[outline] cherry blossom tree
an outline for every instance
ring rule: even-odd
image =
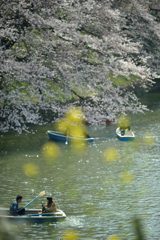
[[[160,70],[157,68],[160,62],[159,52],[160,48],[158,44],[160,37],[160,25],[150,11],[150,1],[140,1],[132,0],[128,1],[100,0],[27,0],[2,0],[0,12],[0,66],[1,70],[0,75],[0,119],[1,123],[0,127],[0,131],[5,132],[12,128],[20,133],[27,130],[28,124],[41,124],[52,121],[62,116],[68,106],[73,105],[82,106],[85,113],[91,122],[95,115],[105,115],[114,116],[121,113],[143,111],[148,108],[140,104],[135,91],[138,87],[139,91],[145,91],[152,86],[154,78],[158,78]]]

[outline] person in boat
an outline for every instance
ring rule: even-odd
[[[131,132],[130,126],[128,126],[125,131],[125,135],[132,135],[132,130]]]
[[[125,132],[125,128],[120,127],[121,135],[124,136]]]
[[[25,213],[25,209],[23,207],[19,208],[18,209],[18,204],[22,202],[22,197],[23,196],[19,195],[15,198],[17,199],[11,203],[10,207],[9,214],[13,216],[24,215]]]
[[[57,212],[56,204],[52,199],[52,197],[47,197],[47,203],[46,204],[42,203],[42,213],[55,212]]]

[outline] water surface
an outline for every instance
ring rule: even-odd
[[[106,239],[111,235],[117,235],[121,239],[135,239],[135,230],[133,222],[136,215],[139,217],[147,239],[159,239],[160,231],[159,205],[160,193],[160,185],[159,181],[160,169],[160,129],[159,125],[160,113],[160,94],[148,94],[141,99],[144,105],[147,101],[149,108],[153,111],[131,115],[131,127],[135,132],[145,136],[153,136],[152,141],[145,141],[145,139],[137,135],[134,142],[122,142],[117,139],[116,135],[87,144],[87,148],[79,153],[73,150],[70,144],[57,143],[60,150],[60,156],[51,162],[46,161],[41,150],[43,145],[50,142],[45,131],[54,129],[52,124],[30,127],[36,132],[33,134],[28,134],[24,133],[17,137],[14,131],[5,134],[1,133],[0,154],[1,183],[0,192],[0,198],[1,206],[8,207],[19,193],[24,197],[21,206],[26,204],[38,195],[41,191],[46,190],[46,195],[38,199],[31,204],[29,208],[41,208],[41,201],[46,201],[46,197],[51,195],[54,199],[59,207],[66,213],[67,217],[64,222],[56,224],[34,224],[18,226],[13,227],[19,231],[18,235],[20,239],[61,239],[66,230],[71,230],[81,239],[89,240],[94,239]],[[93,137],[103,137],[115,132],[116,128],[115,124],[106,125],[88,126],[88,133]],[[37,174],[28,176],[24,172],[24,166],[29,163],[37,165]],[[116,151],[117,157],[112,161],[106,161],[102,155],[106,149]]]

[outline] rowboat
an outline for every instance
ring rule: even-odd
[[[122,141],[125,141],[134,140],[135,136],[134,132],[132,130],[126,129],[124,131],[120,129],[120,128],[119,126],[116,130],[117,138]]]
[[[58,209],[56,213],[41,213],[42,209],[26,209],[25,211],[25,215],[16,216],[12,216],[7,213],[9,212],[8,208],[0,208],[0,218],[6,220],[11,221],[15,223],[23,223],[21,222],[28,223],[37,223],[54,222],[58,222],[63,221],[66,217],[66,215],[62,210]]]
[[[56,131],[52,131],[48,130],[47,132],[50,139],[53,140],[62,141],[66,142],[66,141],[68,142],[75,141],[79,142],[77,141],[82,142],[82,141],[89,142],[93,142],[94,138],[89,137],[85,138],[81,137],[78,138],[73,136],[68,135],[64,135],[63,133]]]

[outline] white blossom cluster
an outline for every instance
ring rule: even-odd
[[[63,114],[66,108],[71,104],[82,106],[87,116],[104,115],[109,115],[111,116],[128,112],[128,111],[135,112],[147,110],[146,106],[141,105],[137,97],[134,92],[136,86],[145,91],[153,84],[153,79],[159,77],[160,71],[158,67],[160,62],[160,58],[159,54],[160,48],[159,42],[160,38],[160,26],[155,17],[150,14],[149,9],[149,5],[150,1],[141,1],[131,0],[127,1],[103,0],[74,0],[70,1],[64,0],[2,0],[0,11],[0,132],[7,132],[10,128],[19,132],[26,131],[28,124],[42,124],[46,122],[52,121]],[[121,76],[129,83],[123,86],[113,81]]]

